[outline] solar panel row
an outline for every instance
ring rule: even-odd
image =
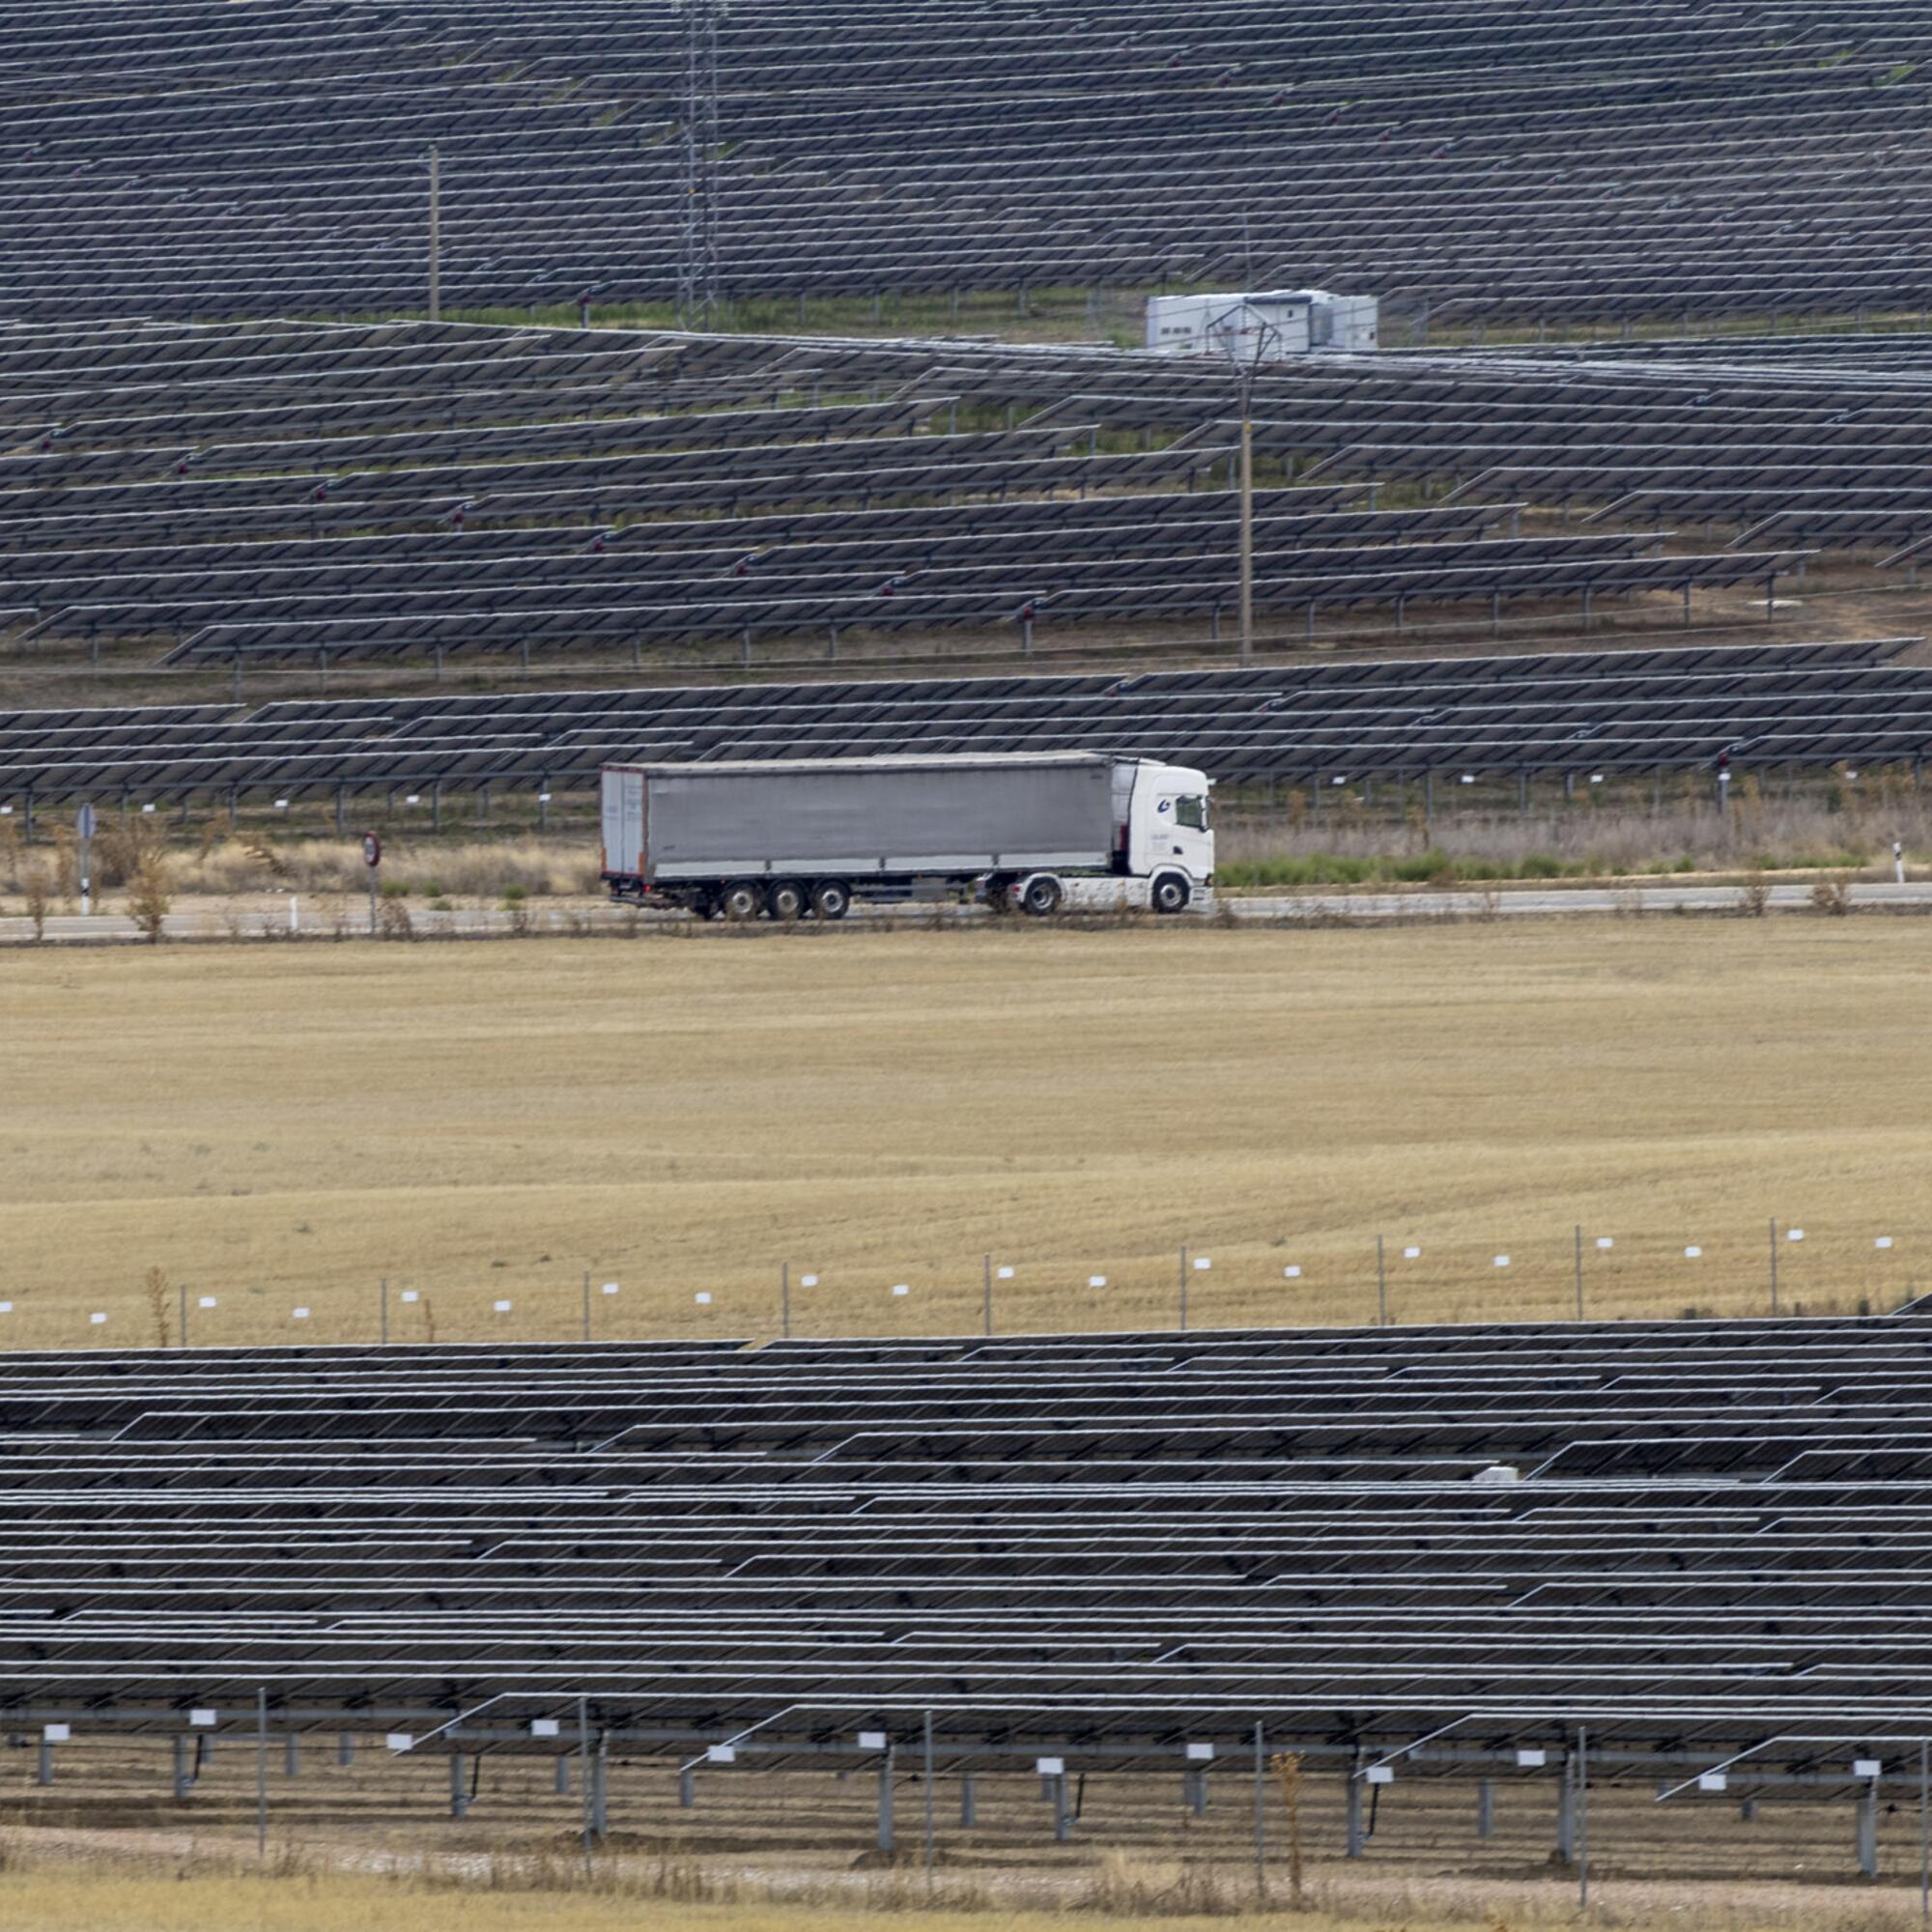
[[[726,289],[740,296],[1153,285],[1167,280],[1363,287],[1416,314],[1603,316],[1921,305],[1928,263],[1907,212],[1924,200],[1926,9],[1878,0],[1682,9],[1660,0],[1577,0],[1557,11],[1504,0],[1305,7],[1283,0],[1133,0],[1093,16],[1041,15],[1021,0],[964,10],[888,0],[753,0],[721,18],[717,230]],[[467,306],[669,298],[677,284],[684,32],[675,7],[585,0],[564,13],[525,4],[305,0],[260,21],[212,0],[173,0],[119,38],[86,0],[10,0],[0,89],[0,307],[16,316],[388,312],[423,301],[426,152],[441,151],[443,299]]]
[[[741,1737],[749,1758],[810,1741],[859,1751],[862,1728],[904,1735],[929,1710],[950,1752],[1176,1764],[1187,1741],[1268,1736],[1341,1755],[1401,1749],[1446,1729],[1471,1770],[1586,1723],[1628,1773],[1794,1731],[1793,1768],[1844,1763],[1843,1739],[1918,1739],[1932,1725],[1923,1467],[1931,1430],[1924,1324],[1912,1319],[865,1342],[10,1355],[0,1359],[0,1713],[8,1723],[183,1731],[195,1711],[242,1729],[264,1687],[278,1725],[384,1727],[550,1749],[528,1728],[591,1697],[594,1719],[648,1752]]]
[[[1118,618],[1214,634],[1236,597],[1234,396],[1225,367],[1088,350],[461,327],[270,323],[235,328],[115,326],[0,329],[1,411],[21,440],[0,462],[0,563],[36,639],[169,645],[175,661],[308,660],[484,649],[651,648],[868,632],[1090,626]],[[1306,359],[1262,371],[1254,385],[1255,438],[1264,472],[1257,608],[1277,616],[1338,609],[1486,602],[1646,596],[1773,584],[1814,542],[1899,551],[1932,526],[1932,476],[1915,458],[1932,424],[1932,396],[1905,376],[1838,359],[1829,385],[1784,363],[1690,368],[1640,361],[1463,355]],[[1264,520],[1342,508],[1352,560],[1286,557],[1323,546]],[[1594,501],[1600,537],[1521,528],[1526,505]],[[1665,518],[1678,505],[1703,525],[1740,532],[1717,553],[1675,539]],[[1454,495],[1378,509],[1378,482],[1420,480]],[[433,561],[417,578],[370,578],[365,564]],[[944,554],[909,540],[944,530],[979,543]],[[1610,526],[1636,523],[1663,558],[1635,568],[1647,548]],[[555,526],[554,547],[529,542],[531,525]]]
[[[286,701],[257,708],[200,706],[0,713],[0,797],[32,807],[79,798],[145,802],[271,793],[277,797],[527,785],[536,790],[591,782],[602,762],[641,757],[675,760],[1048,750],[1125,752],[1198,765],[1222,781],[1465,772],[1646,770],[1709,765],[1727,754],[1740,771],[1784,764],[1920,763],[1932,749],[1932,670],[1892,662],[1912,639],[1876,642],[1327,664],[1246,670],[590,691],[472,697]]]

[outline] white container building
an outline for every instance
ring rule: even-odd
[[[1178,355],[1232,355],[1247,363],[1281,361],[1315,352],[1368,353],[1378,347],[1378,298],[1373,296],[1342,296],[1317,290],[1151,297],[1148,298],[1146,347],[1150,352]]]

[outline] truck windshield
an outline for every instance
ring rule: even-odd
[[[1208,830],[1208,800],[1200,795],[1180,795],[1175,799],[1175,820],[1179,826],[1201,831]]]

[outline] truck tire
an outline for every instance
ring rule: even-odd
[[[810,896],[812,910],[819,920],[830,922],[840,920],[845,917],[851,902],[850,888],[841,880],[821,880],[813,887]]]
[[[1049,876],[1033,878],[1025,888],[1022,904],[1025,913],[1037,918],[1048,917],[1058,911],[1063,897],[1063,890],[1059,881]]]
[[[766,895],[766,910],[773,921],[784,923],[793,922],[802,917],[809,901],[804,886],[794,880],[780,880],[771,885]]]
[[[735,880],[725,885],[720,895],[720,907],[723,915],[728,922],[741,923],[755,920],[764,910],[764,895],[758,884],[752,880]]]
[[[1177,914],[1185,909],[1191,897],[1189,883],[1183,875],[1173,872],[1163,872],[1154,877],[1150,890],[1150,904],[1154,913],[1165,915]]]
[[[1010,893],[1012,878],[1006,874],[995,874],[988,877],[983,888],[984,899],[990,913],[996,917],[1004,917],[1012,910]]]

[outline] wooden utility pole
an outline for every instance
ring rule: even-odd
[[[1240,385],[1240,508],[1239,662],[1245,667],[1253,662],[1253,475],[1251,410],[1252,373],[1245,373]]]

